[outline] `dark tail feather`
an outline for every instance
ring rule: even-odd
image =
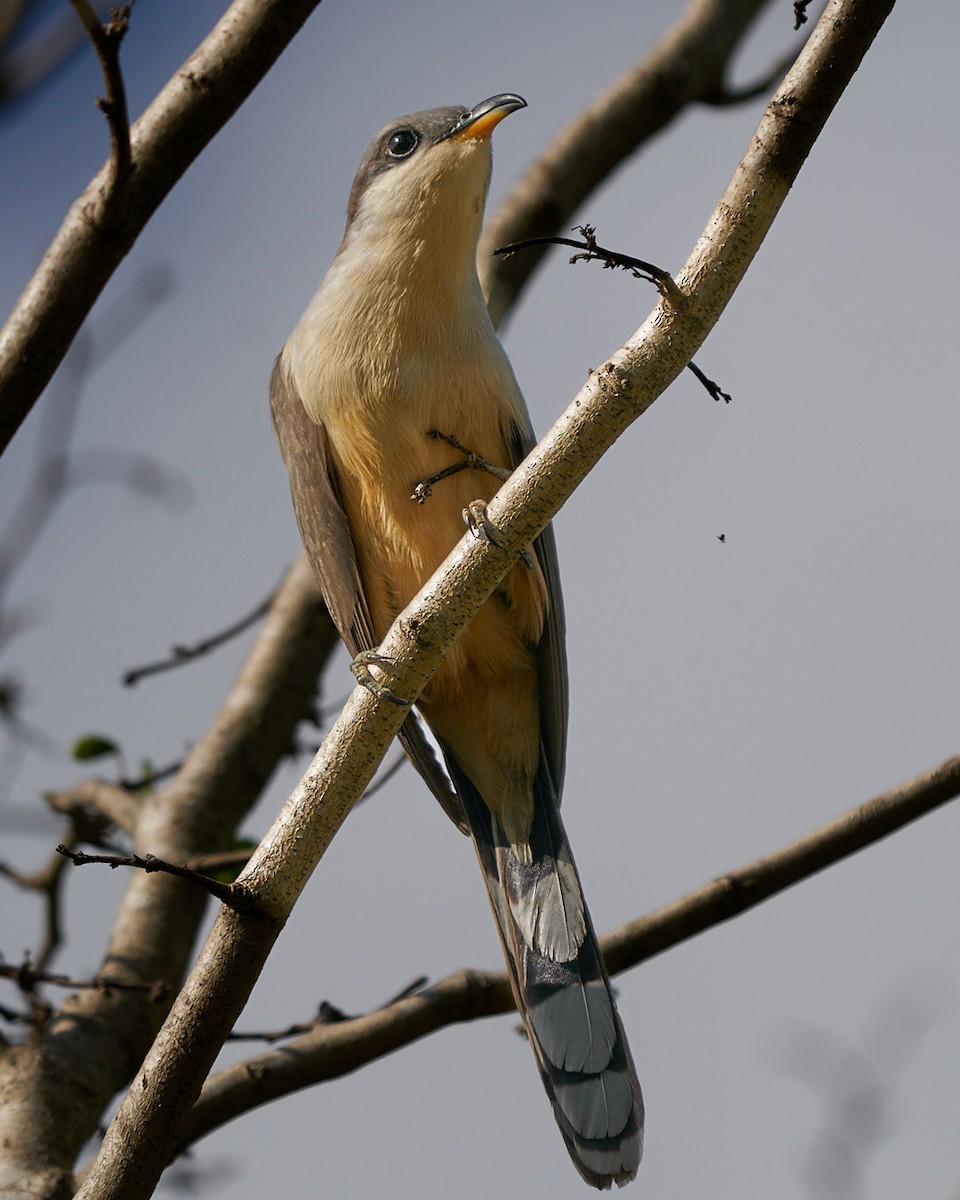
[[[450,768],[464,806],[501,935],[515,999],[570,1156],[584,1179],[597,1188],[609,1188],[614,1181],[621,1186],[635,1177],[642,1153],[644,1109],[639,1084],[550,784],[541,768],[535,791],[535,813],[527,862],[520,859],[470,782],[452,761]]]

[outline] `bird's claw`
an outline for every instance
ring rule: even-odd
[[[502,546],[502,540],[498,528],[487,516],[487,506],[485,501],[479,499],[472,502],[462,510],[463,519],[468,528],[475,538],[485,540],[497,546]],[[535,565],[533,554],[528,549],[521,549],[518,554],[526,567],[532,570]]]
[[[422,506],[432,494],[432,488],[430,482],[425,479],[416,483],[411,494],[410,499],[415,501]]]
[[[474,537],[479,540],[483,539],[497,546],[502,545],[499,531],[487,515],[487,505],[484,500],[478,499],[473,501],[466,507],[462,511],[463,520]]]
[[[376,697],[381,698],[402,706],[408,706],[409,702],[398,696],[385,684],[376,679],[370,668],[375,667],[382,670],[393,665],[393,660],[380,654],[376,651],[370,650],[362,652],[355,657],[350,665],[350,670],[359,685],[363,687]]]

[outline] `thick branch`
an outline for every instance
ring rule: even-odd
[[[397,695],[415,698],[461,629],[602,454],[684,368],[708,334],[753,258],[813,143],[892,6],[892,0],[832,0],[787,79],[766,110],[751,146],[677,282],[687,298],[681,313],[662,302],[629,342],[594,374],[543,441],[518,468],[489,505],[488,516],[501,533],[497,544],[465,537],[390,630],[380,650],[396,664],[389,685]],[[105,1138],[80,1194],[88,1200],[132,1200],[149,1196],[177,1144],[181,1115],[189,1111],[221,1046],[233,1026],[298,895],[404,719],[405,710],[357,688],[304,777],[240,878],[268,918],[254,922],[222,909],[194,967]]]
[[[180,1144],[181,1150],[245,1112],[305,1087],[339,1077],[449,1025],[510,1011],[514,1005],[506,974],[461,970],[429,987],[367,1015],[336,1024],[315,1024],[308,1033],[286,1042],[283,1046],[227,1068],[209,1078],[186,1124]],[[960,795],[960,760],[959,756],[846,813],[781,850],[734,870],[676,901],[620,928],[600,939],[609,971],[615,975],[750,909],[799,882],[865,848]]]
[[[98,779],[83,780],[66,791],[49,795],[48,802],[55,810],[69,816],[81,827],[92,819],[83,815],[88,813],[116,826],[129,836],[133,836],[141,804],[127,791],[122,788]]]
[[[129,1081],[160,1026],[192,952],[206,898],[189,885],[167,876],[139,874],[129,882],[98,975],[124,985],[161,983],[165,990],[88,992],[71,997],[47,1022],[36,1041],[8,1048],[0,1057],[0,1185],[16,1194],[43,1196],[73,1193],[72,1164],[112,1096]],[[180,862],[227,845],[234,828],[256,799],[276,764],[290,748],[297,723],[313,712],[317,676],[337,639],[309,567],[302,556],[281,585],[259,636],[217,718],[193,747],[174,782],[139,803],[105,784],[86,784],[63,797],[63,807],[76,816],[76,804],[86,805],[120,823],[134,838],[137,849]]]
[[[71,208],[35,274],[18,301],[0,334],[0,454],[6,447],[56,369],[98,295],[161,202],[197,156],[244,101],[316,7],[320,0],[235,0],[227,12],[130,130],[131,173],[125,189],[122,215],[110,206],[113,157],[100,171]]]

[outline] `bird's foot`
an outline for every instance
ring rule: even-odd
[[[370,668],[374,667],[383,670],[394,665],[393,660],[372,650],[359,653],[350,664],[350,670],[359,684],[375,696],[403,706],[408,706],[409,702],[398,696],[385,684],[379,681],[373,674]]]
[[[484,540],[498,546],[502,545],[500,532],[487,515],[487,502],[481,499],[476,499],[462,510],[462,517],[469,530],[477,540]]]
[[[490,474],[502,481],[510,477],[511,472],[507,469],[490,462],[461,443],[454,435],[445,433],[437,429],[429,429],[426,436],[432,440],[444,442],[465,456],[462,460],[449,466],[426,478],[415,482],[410,498],[420,504],[425,503],[432,493],[433,486],[441,481],[465,470],[476,470]]]
[[[475,538],[485,540],[497,546],[502,546],[499,528],[487,517],[487,504],[481,498],[472,502],[462,510],[463,519],[468,528]],[[519,553],[520,557],[529,570],[534,568],[534,558],[529,550],[523,549]]]

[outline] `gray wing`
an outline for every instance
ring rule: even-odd
[[[353,539],[340,496],[335,470],[330,461],[324,427],[310,418],[280,354],[274,366],[270,386],[271,413],[282,456],[287,469],[296,518],[307,554],[317,577],[325,603],[345,645],[353,656],[377,646],[354,550]],[[460,803],[413,713],[405,721],[399,735],[402,747],[455,824],[466,834],[467,830]]]
[[[341,636],[352,655],[374,648],[376,644],[359,574],[352,537],[335,480],[330,468],[325,430],[308,415],[281,356],[276,361],[270,383],[271,413],[282,456],[287,469],[294,509],[302,540],[319,582],[326,605]]]
[[[544,760],[549,769],[558,807],[561,799],[564,777],[568,713],[568,675],[565,645],[565,621],[556,546],[552,525],[548,525],[535,541],[533,549],[547,585],[550,603],[543,634],[537,648],[538,683],[542,750]],[[509,441],[512,458],[511,466],[515,468],[535,445],[532,430],[513,427]]]

